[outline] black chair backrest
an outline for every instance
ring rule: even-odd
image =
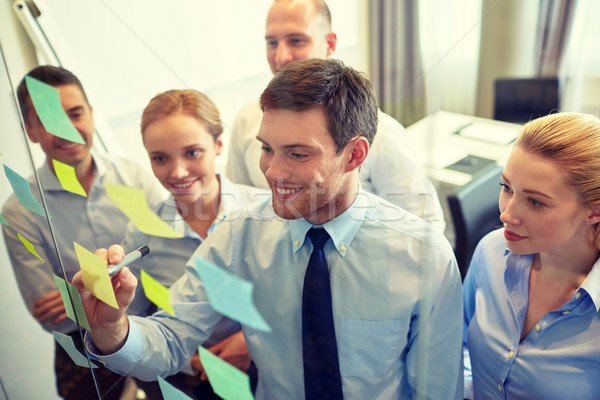
[[[529,79],[497,79],[495,82],[494,105],[494,119],[504,121],[518,123],[526,123],[533,119],[544,116],[559,110],[560,103],[559,94],[559,78],[531,78]]]
[[[462,278],[466,275],[474,250],[481,238],[491,231],[502,226],[498,204],[500,189],[501,176],[503,167],[494,166],[475,175],[471,181],[458,189],[452,194],[447,197],[455,232],[455,253]]]

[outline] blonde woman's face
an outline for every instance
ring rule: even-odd
[[[177,202],[185,204],[192,204],[201,199],[203,195],[214,193],[219,187],[215,169],[215,158],[222,153],[222,143],[220,138],[216,143],[212,135],[208,133],[201,122],[193,117],[179,113],[153,122],[148,125],[144,133],[144,144],[149,156],[154,174],[165,188],[172,194]]]
[[[576,193],[563,184],[564,174],[555,163],[535,154],[515,147],[507,162],[502,177],[499,205],[507,247],[513,252],[518,254],[553,253],[559,254],[577,246],[588,239],[590,210],[580,206]]]

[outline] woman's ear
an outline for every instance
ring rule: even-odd
[[[215,144],[215,149],[216,155],[221,155],[223,150],[223,145],[221,136],[219,136],[216,141]]]
[[[594,225],[600,222],[600,208],[592,208],[586,219],[586,222],[591,225]]]
[[[357,136],[350,141],[347,145],[345,150],[348,154],[348,161],[346,167],[346,172],[349,172],[359,167],[365,160],[368,154],[369,150],[369,144],[366,138],[362,136]]]

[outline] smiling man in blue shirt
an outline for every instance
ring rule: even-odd
[[[366,157],[377,126],[377,105],[372,88],[365,76],[335,60],[312,59],[292,63],[275,76],[260,98],[264,115],[257,139],[263,144],[260,165],[272,191],[272,199],[249,206],[240,217],[220,225],[197,250],[194,257],[202,257],[254,284],[254,303],[272,329],[270,333],[243,326],[250,353],[259,370],[258,399],[289,399],[316,398],[305,394],[306,351],[303,346],[303,289],[306,270],[313,247],[306,234],[313,227],[323,228],[329,236],[323,249],[329,267],[333,326],[339,364],[338,380],[345,399],[429,398],[436,399],[462,398],[462,301],[458,269],[449,242],[428,223],[360,188],[357,171]],[[199,276],[191,259],[184,276],[170,288],[176,319],[163,311],[145,319],[127,316],[124,311],[135,293],[136,279],[124,268],[120,274],[116,294],[121,310],[111,309],[85,291],[80,275],[73,280],[83,294],[92,327],[87,344],[88,352],[117,370],[148,380],[175,373],[192,355],[198,342],[207,339],[221,315],[212,309]],[[122,257],[123,249],[115,245],[108,251],[100,250],[96,253],[114,263]]]

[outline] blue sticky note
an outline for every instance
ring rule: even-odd
[[[62,107],[60,97],[59,91],[55,88],[32,77],[26,75],[25,79],[28,91],[35,110],[40,120],[46,131],[56,136],[75,143],[85,144],[85,142],[80,134],[73,125],[71,121]]]
[[[4,165],[5,174],[19,202],[22,206],[39,215],[45,218],[46,214],[42,206],[33,195],[28,181],[6,165]]]
[[[195,262],[196,270],[200,278],[203,282],[212,307],[218,312],[226,316],[252,328],[268,332],[273,331],[256,308],[252,299],[253,284],[240,278],[202,258],[196,257]]]
[[[238,369],[207,350],[200,346],[199,348],[199,355],[204,369],[208,377],[214,392],[219,396],[227,400],[253,400],[253,396],[251,392],[249,376]]]
[[[4,217],[0,214],[0,224],[6,225],[10,225],[9,224]]]
[[[181,391],[170,384],[165,380],[158,375],[158,381],[164,400],[192,400],[191,398]]]
[[[80,326],[91,332],[91,330],[79,292],[77,287],[57,275],[53,274],[53,277],[61,295],[67,316],[69,318],[74,322],[79,322]]]
[[[72,338],[68,335],[56,331],[52,331],[53,335],[55,339],[68,354],[75,364],[82,367],[89,368],[90,364],[91,364],[92,368],[99,368],[94,363],[88,363],[88,359],[76,348]]]

